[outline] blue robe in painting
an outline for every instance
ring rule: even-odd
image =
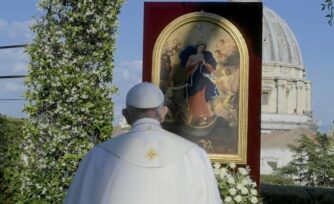
[[[215,84],[209,79],[210,72],[204,65],[200,64],[196,69],[196,71],[190,76],[188,78],[186,82],[189,85],[186,87],[186,91],[187,97],[190,97],[194,95],[205,87],[206,88],[205,95],[205,99],[207,102],[211,100],[215,96],[219,95]],[[197,46],[188,46],[181,52],[179,56],[180,58],[182,67],[186,68],[185,67],[189,57],[192,55],[196,54],[197,50]],[[209,64],[215,69],[216,69],[217,62],[216,61],[213,56],[211,52],[205,50],[203,53],[205,62]]]

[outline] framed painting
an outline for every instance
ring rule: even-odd
[[[201,11],[189,13],[178,17],[166,26],[157,39],[154,47],[152,60],[152,82],[159,86],[165,95],[165,100],[169,110],[162,127],[198,144],[208,152],[212,161],[232,161],[238,163],[246,163],[247,139],[247,133],[248,69],[248,49],[242,35],[234,25],[226,19],[215,14]]]
[[[169,111],[163,124],[164,128],[198,144],[206,150],[211,161],[223,163],[235,162],[240,165],[249,165],[252,170],[250,175],[259,182],[260,149],[261,84],[262,44],[262,3],[257,2],[245,3],[217,2],[145,2],[144,11],[143,77],[143,81],[152,82],[160,87],[164,94]]]

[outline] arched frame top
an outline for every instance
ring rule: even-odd
[[[249,89],[248,91],[249,77],[249,56],[247,46],[245,40],[239,30],[228,20],[216,14],[205,12],[192,12],[178,17],[166,26],[159,35],[155,43],[152,56],[152,82],[157,85],[160,86],[161,59],[167,40],[177,31],[190,24],[202,23],[212,25],[210,26],[217,28],[222,33],[226,33],[226,35],[235,45],[239,54],[239,92],[238,115],[238,135],[237,142],[238,140],[237,154],[232,154],[210,153],[209,156],[211,161],[226,162],[233,162],[241,164],[246,164],[247,160],[247,135],[248,113],[248,97]],[[188,36],[189,39],[194,39],[203,40],[207,42],[207,44],[213,46],[212,39],[210,36],[199,35],[196,37]],[[195,43],[194,40],[189,40],[189,43]],[[187,32],[182,34],[187,35]],[[222,141],[224,136],[222,134]]]

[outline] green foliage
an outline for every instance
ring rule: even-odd
[[[24,123],[24,119],[20,119],[8,117],[0,115],[0,203],[16,203],[18,198],[19,191],[20,185],[20,176],[19,172],[22,167],[23,163],[20,146],[23,138],[22,129]]]
[[[334,204],[334,189],[332,188],[307,187],[303,186],[284,186],[276,185],[260,184],[260,194],[263,199],[263,204],[302,204],[311,204],[315,203],[320,204]]]
[[[291,151],[294,153],[292,161],[286,166],[280,169],[278,173],[288,176],[296,181],[296,183],[304,184],[308,186],[323,186],[325,187],[334,186],[334,172],[333,168],[334,164],[334,147],[332,142],[326,135],[322,135],[318,133],[313,141],[304,135],[302,135],[298,141],[298,146],[290,146]]]
[[[268,175],[261,175],[260,180],[261,184],[266,184],[283,185],[289,185],[287,186],[295,185],[294,180],[290,178],[284,177],[283,175],[275,174],[272,174]]]
[[[32,203],[62,203],[65,193],[81,159],[94,145],[111,137],[112,133],[113,107],[110,96],[118,90],[111,85],[115,42],[117,23],[117,19],[123,0],[40,0],[39,6],[44,11],[43,15],[37,18],[31,28],[35,35],[33,42],[27,47],[26,51],[30,57],[30,62],[28,68],[28,76],[25,84],[27,88],[26,97],[28,101],[23,110],[30,116],[25,128],[25,141],[22,146],[28,158],[28,163],[21,175],[23,184],[21,190],[25,202]]]
[[[322,11],[326,10],[327,12],[326,16],[324,17],[328,18],[328,24],[332,26],[334,17],[334,8],[333,1],[331,0],[324,0],[324,3],[321,4],[322,8],[321,9]]]

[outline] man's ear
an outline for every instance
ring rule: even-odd
[[[163,123],[166,115],[168,111],[168,107],[167,106],[163,106],[160,111],[159,116],[160,114],[160,122]]]
[[[125,108],[126,109],[122,109],[122,114],[125,118],[127,123],[130,125],[131,125],[131,120],[127,109]]]

